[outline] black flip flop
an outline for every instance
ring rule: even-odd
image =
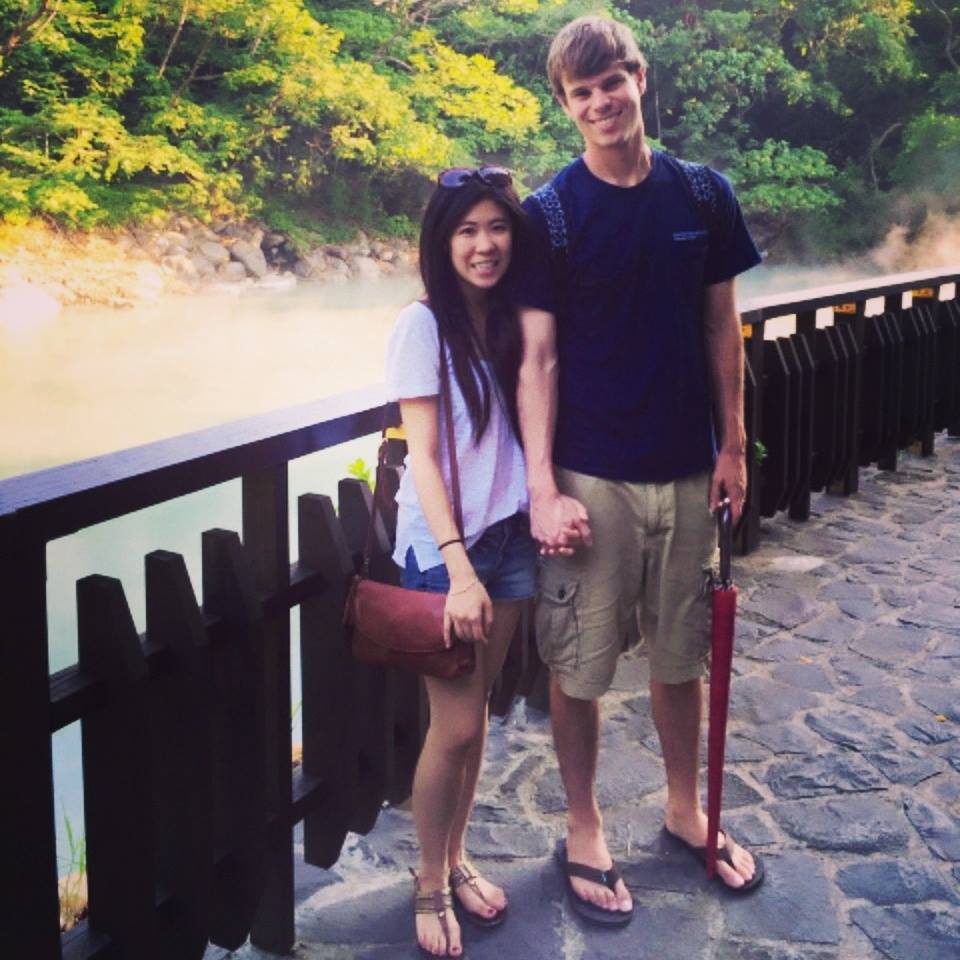
[[[614,862],[608,870],[602,871],[584,864],[568,861],[565,840],[560,840],[557,845],[555,854],[564,876],[566,893],[572,910],[583,919],[598,926],[623,927],[631,921],[634,911],[607,910],[583,899],[573,889],[571,878],[576,877],[605,886],[613,892],[621,875]]]
[[[755,890],[763,881],[765,877],[765,868],[761,857],[757,854],[753,854],[755,866],[755,871],[752,879],[739,887],[735,887],[728,884],[716,873],[714,877],[724,889],[735,895],[743,895]],[[670,839],[679,845],[702,865],[706,867],[707,855],[706,847],[693,845],[664,826],[663,831]],[[726,843],[723,847],[717,849],[717,859],[727,863],[732,869],[734,866],[729,847]],[[719,833],[729,842],[730,838],[724,830],[720,829]]]

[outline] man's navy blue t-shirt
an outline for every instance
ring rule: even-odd
[[[715,454],[703,319],[705,286],[727,280],[757,264],[761,259],[745,225],[739,206],[727,179],[711,170],[720,202],[719,215],[709,231],[675,164],[655,150],[650,174],[638,185],[624,189],[596,178],[580,157],[557,174],[552,182],[564,210],[567,232],[566,257],[551,260],[547,226],[540,206],[532,197],[523,202],[536,228],[538,247],[518,275],[519,303],[555,314],[559,373],[554,462],[561,467],[603,478],[639,482],[666,482],[711,469]]]

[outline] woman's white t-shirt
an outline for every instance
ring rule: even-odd
[[[455,442],[461,491],[465,544],[469,548],[490,525],[528,508],[524,461],[521,447],[509,423],[502,397],[488,364],[484,362],[492,388],[489,424],[476,445],[468,410],[453,370],[449,349],[444,349],[448,366]],[[438,328],[434,314],[424,303],[414,302],[403,309],[396,320],[388,345],[386,385],[388,401],[440,395]],[[398,516],[394,561],[404,567],[408,548],[412,546],[419,570],[425,570],[444,562],[419,503],[408,455],[397,496]],[[441,472],[452,504],[452,496],[444,410],[441,398],[439,430]]]

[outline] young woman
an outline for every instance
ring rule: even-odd
[[[516,430],[516,385],[521,348],[518,318],[510,296],[511,270],[526,224],[507,169],[483,166],[476,170],[462,168],[442,173],[421,221],[420,267],[427,297],[401,311],[390,339],[387,369],[388,396],[399,401],[409,449],[400,488],[395,559],[403,569],[402,582],[408,588],[446,593],[444,631],[476,646],[477,664],[474,673],[451,680],[425,678],[430,706],[430,724],[414,778],[412,806],[421,853],[415,893],[416,934],[423,953],[457,957],[463,954],[459,919],[489,926],[502,922],[507,908],[505,891],[478,873],[465,857],[464,839],[485,746],[488,697],[518,623],[522,602],[534,595],[537,548],[529,532],[524,464]],[[455,525],[445,419],[452,416],[463,513],[463,531]],[[440,337],[449,374],[451,410],[444,409],[440,399]]]

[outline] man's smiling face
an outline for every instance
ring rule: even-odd
[[[578,128],[588,149],[606,149],[621,146],[634,139],[642,129],[641,98],[645,90],[645,71],[641,68],[631,71],[621,64],[615,64],[606,70],[589,77],[573,79],[563,76],[563,97],[559,99],[562,107]]]

